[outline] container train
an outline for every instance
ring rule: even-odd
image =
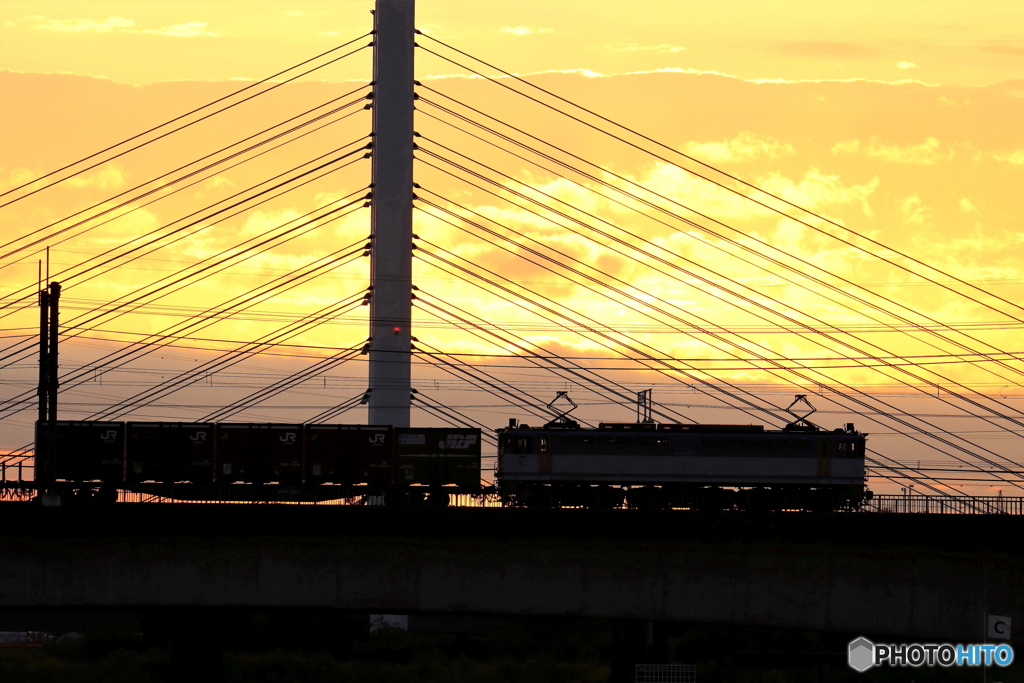
[[[449,491],[478,492],[480,488],[481,436],[479,429],[441,428],[394,428],[387,426],[307,424],[58,421],[36,422],[36,480],[40,486],[65,496],[114,500],[118,488],[176,497],[237,500],[247,495],[268,496],[278,493],[309,500],[339,498],[371,494],[385,495],[415,486],[420,498],[446,499]],[[233,483],[252,486],[228,489]]]
[[[40,487],[68,496],[115,500],[119,488],[178,498],[228,499],[287,494],[307,501],[358,496],[380,496],[382,501],[447,504],[449,493],[493,493],[504,505],[524,507],[611,507],[777,510],[854,508],[871,495],[865,488],[865,436],[851,425],[830,432],[799,420],[780,430],[767,430],[758,425],[607,423],[588,429],[562,416],[542,427],[531,428],[514,420],[496,432],[498,446],[493,486],[482,485],[481,432],[477,429],[443,428],[393,428],[389,426],[301,424],[43,421],[37,423],[37,477]]]

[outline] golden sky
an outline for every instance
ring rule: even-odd
[[[626,333],[659,357],[709,360],[694,377],[737,383],[783,408],[794,391],[840,383],[940,425],[960,447],[998,459],[1020,455],[1020,424],[1024,407],[1023,362],[965,363],[950,354],[1020,350],[1024,290],[1024,39],[1022,2],[422,2],[417,5],[421,30],[827,218],[836,226],[802,214],[804,225],[693,176],[707,170],[670,153],[669,164],[503,90],[421,50],[416,57],[422,97],[438,105],[454,98],[512,125],[602,167],[589,180],[551,164],[576,161],[557,150],[542,169],[453,129],[433,103],[421,102],[416,127],[423,136],[416,175],[424,196],[456,213],[486,215],[488,228],[521,244],[504,250],[423,212],[416,214],[418,236],[479,266],[559,302],[609,330],[621,355]],[[5,2],[0,9],[0,192],[367,32],[370,2]],[[369,49],[298,81],[0,211],[5,243],[355,88],[370,75]],[[442,300],[516,332],[540,349],[589,360],[632,391],[655,386],[655,400],[702,422],[752,422],[758,417],[720,408],[718,398],[691,390],[685,378],[633,371],[595,336],[561,328],[431,266],[425,254],[415,265],[422,300],[416,334],[426,345],[462,353],[511,353],[515,348],[474,337],[431,315],[425,301]],[[146,306],[65,344],[66,368],[89,364],[134,334],[159,332],[188,312],[206,308],[367,237],[369,211],[362,210]],[[156,280],[366,187],[370,168],[364,161],[68,290],[65,319],[139,290]],[[240,167],[218,171],[186,191],[51,247],[51,269],[56,272],[367,134],[370,113],[362,112]],[[205,340],[248,340],[277,329],[287,317],[308,313],[366,288],[367,259],[360,259],[194,336]],[[262,355],[132,415],[192,420],[215,406],[305,366],[310,360]],[[82,418],[112,396],[127,396],[210,355],[178,349],[137,361],[132,372],[65,393],[68,413]],[[300,420],[363,389],[366,365],[357,359],[333,371],[321,387],[305,386],[244,414],[244,419]],[[827,428],[851,421],[876,435],[871,442],[898,460],[952,463],[976,458],[948,445],[937,449],[892,433],[892,423],[852,415],[823,396],[815,399]],[[433,394],[493,427],[524,413],[481,391],[445,392],[445,374],[421,368],[417,377],[437,384]],[[363,343],[366,308],[358,308],[341,319],[289,340],[310,347],[348,347]],[[842,369],[794,374],[768,372],[756,356],[784,359],[888,356],[905,365],[880,371],[857,361],[830,362]],[[468,167],[479,161],[507,175],[493,196],[431,167],[429,151]],[[0,298],[35,282],[39,246],[0,259]],[[494,367],[490,371],[547,399],[565,379],[517,368]],[[927,274],[959,295],[878,258],[880,249],[866,237],[941,269]],[[627,410],[574,386],[586,419],[633,419]],[[0,449],[22,446],[31,417],[26,413],[1,423]],[[4,372],[3,399],[24,391],[32,376],[30,359]],[[36,315],[30,308],[2,319],[3,335],[26,334]],[[772,327],[833,326],[846,346]],[[528,212],[520,182],[530,196],[573,206],[562,214]],[[698,319],[745,335],[683,334]],[[528,255],[523,245],[599,280],[599,285]],[[632,245],[618,248],[588,230],[599,223]],[[949,325],[940,336],[906,332],[910,324]],[[654,201],[676,215],[641,213],[637,197]],[[990,411],[947,395],[934,384],[971,397]],[[899,265],[925,273],[905,257],[887,253]],[[928,370],[905,366],[927,356]],[[195,347],[224,348],[219,342],[195,341]],[[343,418],[365,419],[360,408]]]

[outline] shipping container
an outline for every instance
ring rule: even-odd
[[[124,423],[115,422],[41,421],[37,425],[36,447],[37,477],[42,482],[66,481],[71,482],[101,481],[108,483],[121,483],[124,477]]]
[[[310,484],[329,483],[352,485],[363,484],[373,487],[388,486],[392,480],[393,458],[393,432],[389,426],[315,424],[305,426],[305,481]]]
[[[302,424],[225,423],[216,425],[215,479],[217,483],[228,483],[241,482],[262,484],[272,482],[295,484],[302,482],[303,458]]]
[[[441,485],[456,484],[466,488],[479,487],[481,455],[481,434],[479,429],[453,428],[400,428],[395,430],[396,446],[396,465],[395,484],[407,484]]]
[[[129,422],[126,428],[126,480],[130,482],[150,481],[172,483],[178,482],[211,483],[213,479],[215,440],[215,425],[211,423]]]

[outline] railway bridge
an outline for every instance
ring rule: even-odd
[[[981,638],[986,613],[1024,620],[1024,557],[1020,542],[1024,518],[1013,515],[850,514],[540,510],[496,508],[395,508],[356,506],[125,504],[54,508],[14,502],[1,504],[4,523],[0,541],[0,609],[138,609],[150,607],[304,607],[378,613],[534,614],[787,627],[871,635],[972,641]]]

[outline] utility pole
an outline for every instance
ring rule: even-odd
[[[48,392],[50,372],[48,359],[49,337],[49,291],[45,288],[40,288],[39,293],[40,324],[39,341],[39,371],[38,394],[39,401],[38,410],[38,421],[46,421],[48,416]]]
[[[51,422],[57,420],[58,398],[59,383],[58,379],[59,359],[59,302],[61,294],[61,286],[58,282],[49,283],[49,294],[48,298],[49,310],[49,347],[46,358],[48,369],[48,418]]]
[[[374,18],[374,81],[371,230],[372,234],[369,366],[369,423],[409,427],[411,398],[412,218],[413,184],[414,14],[414,0],[376,0]]]

